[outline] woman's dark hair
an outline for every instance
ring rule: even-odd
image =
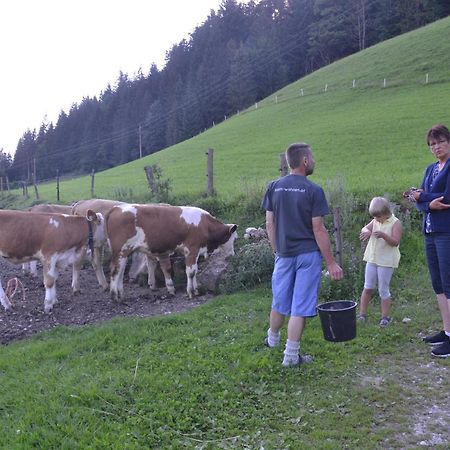
[[[444,125],[442,124],[437,124],[435,125],[434,125],[428,130],[427,135],[427,144],[428,146],[431,139],[437,140],[440,139],[444,139],[448,142],[450,142],[450,132],[448,128]]]

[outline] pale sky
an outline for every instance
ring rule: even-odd
[[[18,140],[27,129],[38,129],[44,120],[55,123],[61,110],[68,112],[72,103],[79,103],[85,97],[98,96],[110,83],[113,87],[121,70],[132,78],[140,67],[146,76],[153,61],[161,71],[164,64],[166,51],[184,38],[189,38],[189,34],[206,20],[211,10],[218,10],[222,0],[6,0],[0,2],[0,149],[11,154],[15,152]]]

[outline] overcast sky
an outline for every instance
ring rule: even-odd
[[[86,96],[98,96],[108,83],[114,85],[120,70],[132,76],[141,68],[146,76],[153,61],[162,70],[166,51],[179,42],[205,21],[211,10],[218,10],[222,0],[5,0],[0,2],[0,149],[13,154],[20,138],[27,129],[38,129],[44,120],[55,123],[61,110],[68,112],[72,103],[78,103]]]

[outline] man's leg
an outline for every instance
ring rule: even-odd
[[[276,311],[272,308],[270,315],[270,327],[267,333],[266,345],[269,347],[273,347],[277,346],[280,342],[280,331],[279,331],[282,326],[284,322],[285,316]]]
[[[306,317],[311,317],[316,315],[316,306],[321,276],[322,258],[319,251],[299,255],[296,259],[296,278],[294,288],[292,304],[292,310],[288,325],[288,334],[282,366],[295,366],[302,362],[307,362],[299,356],[300,347],[300,342],[304,329],[306,321]]]

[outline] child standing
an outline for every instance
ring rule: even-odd
[[[381,319],[379,325],[381,327],[385,327],[391,322],[390,312],[392,300],[389,288],[394,269],[398,267],[400,256],[399,246],[402,235],[402,225],[400,220],[393,214],[388,200],[383,197],[376,197],[371,200],[369,207],[369,213],[374,219],[362,228],[360,235],[360,241],[369,240],[363,258],[366,263],[364,288],[361,295],[360,304],[360,313],[358,317],[359,321],[366,322],[368,306],[372,298],[374,290],[378,283],[378,290],[381,301]]]

